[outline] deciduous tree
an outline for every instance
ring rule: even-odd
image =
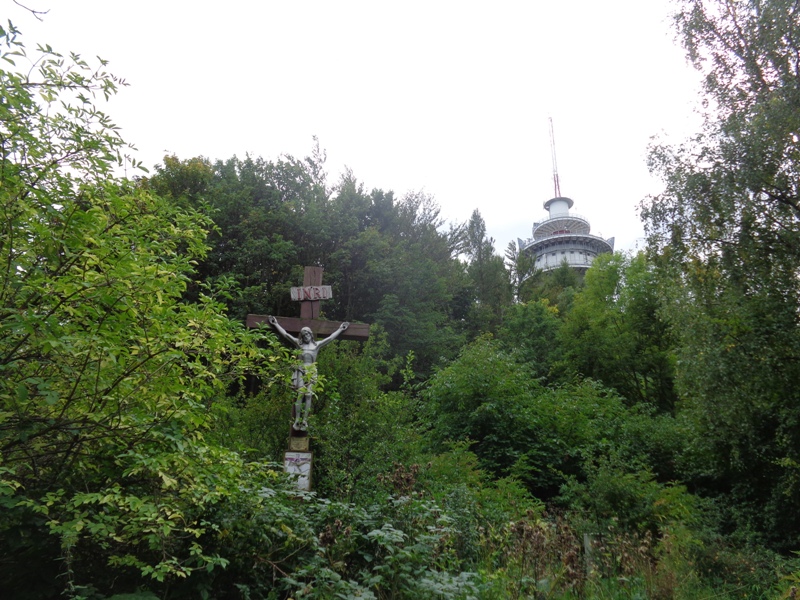
[[[206,441],[214,400],[247,371],[267,373],[282,352],[257,349],[254,335],[228,319],[209,287],[194,304],[181,301],[196,261],[205,257],[209,218],[169,203],[138,185],[113,175],[127,148],[110,119],[95,104],[94,96],[113,94],[121,82],[105,72],[105,63],[93,67],[74,54],[65,58],[47,47],[29,59],[14,27],[0,30],[1,57],[13,67],[0,72],[0,340],[0,590],[8,597],[51,597],[62,591],[76,596],[88,582],[109,593],[115,583],[134,586],[143,577],[160,581],[186,578],[194,572],[224,566],[225,560],[204,551],[202,537],[216,526],[205,520],[209,510],[270,475],[251,472],[237,454]]]
[[[675,21],[688,56],[703,77],[705,119],[702,131],[680,146],[655,146],[650,155],[651,168],[665,180],[665,192],[643,204],[643,212],[651,245],[671,281],[667,303],[680,338],[678,380],[684,403],[697,429],[693,438],[694,473],[703,490],[726,497],[731,522],[767,536],[776,547],[795,548],[800,542],[800,523],[793,508],[800,500],[796,467],[800,452],[800,401],[795,383],[800,375],[800,277],[800,64],[797,59],[800,42],[800,14],[797,3],[785,0],[688,0],[680,3]]]

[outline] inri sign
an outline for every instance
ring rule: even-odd
[[[291,298],[293,301],[320,300],[325,300],[332,299],[332,290],[331,286],[307,286],[303,287],[291,287]]]

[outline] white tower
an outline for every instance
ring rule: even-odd
[[[534,260],[534,265],[538,270],[547,271],[558,267],[565,262],[571,267],[584,274],[596,256],[606,252],[614,252],[614,238],[605,239],[590,234],[590,225],[587,219],[570,211],[574,203],[572,199],[562,196],[558,175],[552,118],[549,120],[555,196],[543,204],[549,215],[545,220],[533,223],[532,238],[527,240],[518,239],[518,251],[528,253]]]
[[[537,269],[544,271],[555,269],[566,261],[569,266],[584,273],[597,255],[606,252],[614,252],[614,238],[604,239],[598,236],[590,234],[590,224],[586,218],[570,211],[574,203],[572,199],[559,196],[545,202],[544,207],[550,214],[545,220],[533,223],[532,231],[533,237],[527,240],[518,239],[518,251],[528,253],[534,260],[534,264]]]

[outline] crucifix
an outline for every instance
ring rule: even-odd
[[[313,394],[313,387],[317,379],[315,363],[320,349],[337,338],[364,341],[369,337],[369,325],[330,322],[318,319],[320,301],[332,298],[331,286],[322,286],[322,267],[305,267],[303,286],[291,288],[292,299],[301,303],[301,318],[279,317],[268,315],[247,315],[247,327],[255,327],[267,321],[283,338],[300,351],[301,359],[294,371],[292,380],[296,395],[293,413],[294,420],[291,428],[289,447],[284,459],[286,470],[300,475],[298,483],[301,489],[310,490],[310,471],[311,453],[309,449],[307,429]],[[328,336],[318,342],[314,340],[315,333]],[[300,465],[304,468],[308,476],[301,473]]]

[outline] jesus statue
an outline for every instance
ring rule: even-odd
[[[301,351],[301,361],[297,364],[292,377],[293,386],[297,394],[295,402],[295,418],[292,429],[299,431],[306,431],[308,427],[308,417],[311,410],[313,391],[313,387],[317,381],[316,362],[320,349],[335,339],[350,326],[348,322],[343,322],[338,329],[327,337],[317,342],[310,328],[304,327],[300,330],[298,339],[291,335],[280,325],[276,317],[270,315],[267,320],[280,334],[286,340]]]

